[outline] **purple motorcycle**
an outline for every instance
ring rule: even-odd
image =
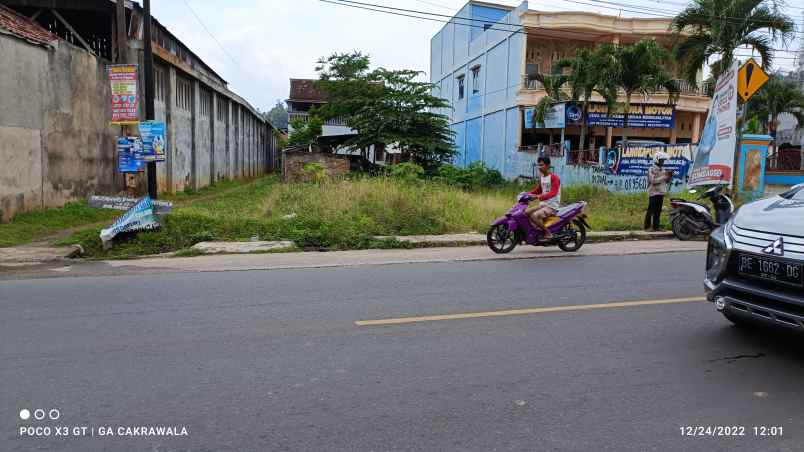
[[[582,201],[560,208],[555,216],[551,216],[545,221],[545,225],[554,236],[549,240],[545,240],[543,231],[537,229],[532,226],[525,212],[530,202],[536,199],[531,193],[523,192],[518,195],[517,204],[509,210],[507,214],[493,222],[487,234],[487,244],[495,253],[502,254],[512,251],[518,244],[523,243],[536,246],[548,246],[557,245],[562,251],[573,252],[580,250],[586,239],[586,230],[590,228],[584,213],[587,203]]]

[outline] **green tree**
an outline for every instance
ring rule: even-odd
[[[780,11],[778,3],[774,0],[692,0],[691,4],[674,18],[671,26],[679,36],[674,52],[677,60],[681,63],[685,77],[693,86],[697,86],[697,73],[709,61],[710,57],[719,57],[710,66],[715,80],[730,67],[734,59],[734,51],[740,46],[750,46],[760,54],[762,68],[770,68],[773,57],[771,45],[778,37],[786,45],[794,37],[795,25],[792,19]],[[682,31],[689,34],[681,37]]]
[[[366,150],[372,145],[397,143],[403,155],[429,170],[450,159],[454,153],[454,148],[448,118],[439,112],[451,107],[447,101],[432,94],[439,87],[419,80],[424,73],[412,70],[370,69],[370,57],[359,52],[336,54],[319,60],[316,70],[319,74],[317,87],[328,94],[328,103],[316,111],[323,119],[342,118],[348,127],[356,131],[356,135],[344,144]]]
[[[783,113],[788,113],[794,116],[800,126],[804,125],[804,93],[796,81],[784,79],[775,74],[749,101],[748,109],[757,116],[767,132],[775,132],[778,124],[778,116]]]
[[[667,69],[671,60],[671,54],[654,39],[644,39],[632,45],[620,46],[614,46],[610,44],[602,44],[600,50],[602,59],[601,76],[604,80],[603,84],[609,92],[614,87],[622,89],[625,95],[625,101],[623,105],[624,121],[622,140],[627,140],[630,128],[628,123],[632,99],[634,94],[641,94],[646,98],[662,90],[668,93],[668,104],[676,103],[679,93],[679,88]]]
[[[569,68],[570,72],[567,81],[571,88],[570,98],[574,101],[580,101],[582,105],[582,124],[579,149],[584,149],[588,127],[586,119],[590,100],[594,93],[598,93],[606,102],[609,106],[609,111],[613,108],[616,101],[616,87],[611,79],[605,77],[611,71],[607,71],[606,51],[599,48],[581,48],[576,51],[575,57],[559,61],[557,65],[560,69]]]
[[[281,101],[277,100],[275,106],[271,110],[264,114],[266,119],[277,128],[283,130],[288,128],[289,118],[288,112],[284,105]]]
[[[533,75],[532,78],[541,84],[546,94],[545,96],[541,98],[535,107],[534,117],[534,121],[539,122],[543,122],[547,111],[556,103],[569,100],[569,97],[564,90],[564,86],[570,77],[555,72],[551,74],[544,74],[538,73]]]
[[[315,143],[318,137],[322,136],[323,120],[319,117],[313,114],[310,114],[306,122],[301,119],[295,119],[289,124],[293,129],[288,138],[288,145],[309,145]]]

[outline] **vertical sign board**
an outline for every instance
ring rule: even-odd
[[[688,183],[690,187],[701,185],[723,184],[728,185],[732,183],[735,148],[736,144],[737,92],[737,78],[738,66],[736,61],[730,69],[717,80],[716,87],[709,110]]]
[[[141,157],[142,143],[139,137],[118,137],[117,141],[118,163],[118,171],[121,173],[131,173],[142,172],[144,169],[144,163]]]
[[[167,142],[164,122],[150,121],[144,121],[139,124],[140,135],[142,139],[143,148],[142,152],[143,160],[148,161],[166,161]]]
[[[138,66],[134,64],[125,64],[121,65],[111,65],[107,66],[108,75],[111,86],[111,96],[112,124],[136,124],[138,121],[138,88],[137,84],[138,70]]]
[[[765,190],[765,168],[768,152],[768,148],[771,138],[766,135],[745,135],[740,143],[740,159],[739,192],[753,198],[758,197],[763,195]]]

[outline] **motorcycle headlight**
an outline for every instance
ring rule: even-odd
[[[721,227],[712,232],[709,239],[707,252],[706,273],[707,279],[715,283],[719,283],[723,276],[727,267],[730,253],[729,248],[726,243],[726,236],[725,227]]]

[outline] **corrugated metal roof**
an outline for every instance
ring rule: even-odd
[[[290,79],[290,95],[288,100],[292,101],[325,102],[327,99],[327,94],[315,88],[315,79]]]
[[[10,8],[0,5],[0,33],[10,34],[34,44],[49,47],[53,42],[58,40],[58,37],[48,31],[32,20],[19,14]]]

